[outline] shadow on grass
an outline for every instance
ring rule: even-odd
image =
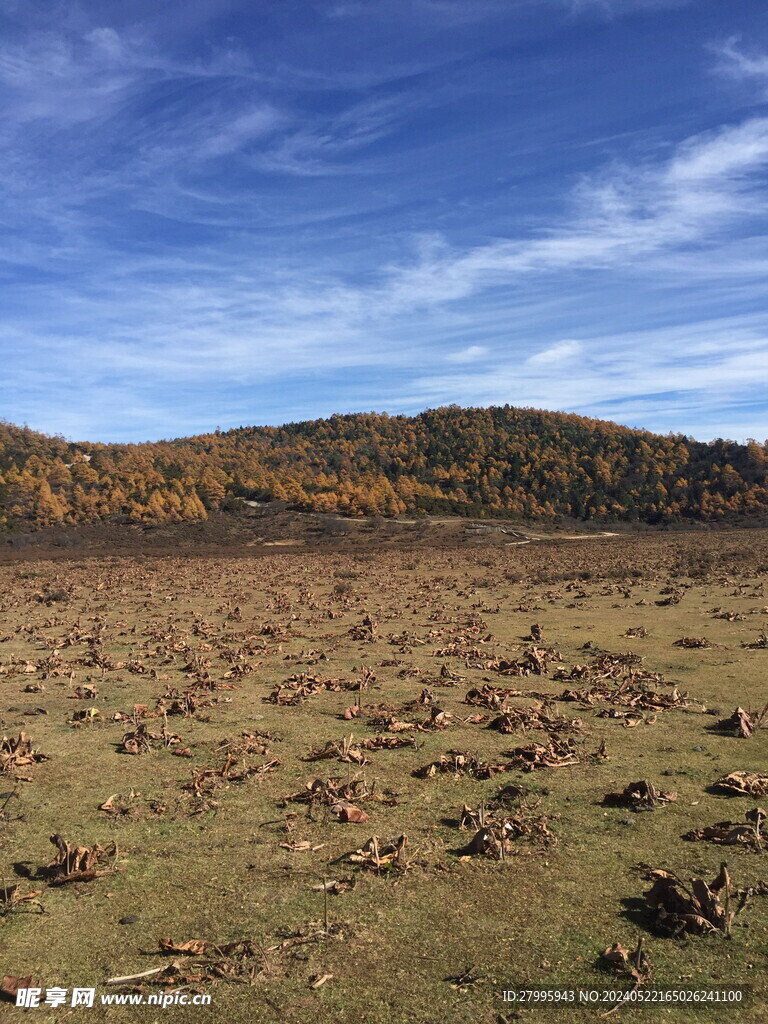
[[[655,924],[655,916],[644,900],[638,897],[628,897],[622,899],[621,902],[624,908],[619,915],[650,934],[658,935],[659,933]]]
[[[30,880],[37,878],[37,869],[32,866],[32,862],[15,862],[12,866],[13,870],[17,877],[21,877]]]
[[[731,727],[722,725],[716,722],[704,725],[704,730],[706,733],[721,737],[740,738],[738,733]]]

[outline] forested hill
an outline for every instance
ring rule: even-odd
[[[768,512],[768,443],[739,445],[729,441],[698,442],[681,435],[662,436],[573,415],[514,408],[463,409],[452,405],[410,417],[356,413],[278,427],[251,427],[181,439],[134,445],[75,443],[0,422],[0,523],[6,530],[102,520],[167,522],[203,518],[211,511],[238,505],[236,498],[285,501],[297,509],[386,516],[409,512],[550,519],[557,517],[657,523],[688,519],[712,521],[735,515],[756,516]]]

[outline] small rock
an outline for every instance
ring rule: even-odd
[[[121,925],[129,925],[134,924],[139,922],[139,916],[131,914],[120,918],[118,923]]]

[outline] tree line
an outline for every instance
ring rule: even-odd
[[[683,435],[661,435],[574,415],[511,407],[467,408],[448,406],[409,417],[373,413],[340,415],[276,427],[245,427],[186,438],[131,445],[73,442],[0,421],[0,527],[7,529],[105,521],[163,523],[206,518],[210,512],[236,507],[239,499],[282,501],[299,510],[359,515],[438,514],[552,520],[563,516],[583,520],[665,523],[686,520],[716,521],[733,516],[755,516],[768,512],[768,442],[740,444],[723,439],[703,444]]]

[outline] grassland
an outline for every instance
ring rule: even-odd
[[[8,767],[0,779],[0,885],[40,901],[0,906],[1,975],[32,976],[39,987],[104,986],[104,980],[177,964],[180,972],[135,982],[149,992],[180,987],[213,995],[210,1008],[0,1009],[0,1020],[174,1021],[501,1024],[513,1020],[590,1021],[611,1008],[512,1008],[500,995],[510,987],[629,987],[600,965],[600,952],[617,941],[630,950],[642,936],[656,987],[753,986],[749,1008],[622,1008],[611,1016],[622,1021],[765,1022],[768,987],[768,898],[756,894],[737,917],[730,934],[664,936],[643,900],[650,867],[711,881],[725,859],[736,890],[768,880],[768,859],[755,845],[685,841],[683,834],[726,819],[737,822],[760,800],[711,792],[714,781],[733,770],[768,771],[768,726],[743,739],[712,728],[736,708],[759,709],[767,700],[768,649],[750,647],[768,626],[768,532],[731,532],[510,543],[498,535],[442,548],[363,544],[354,552],[271,546],[224,554],[24,559],[0,567],[0,737],[26,733],[48,760]],[[512,841],[503,860],[464,852],[474,833],[458,827],[463,804],[480,810],[509,784],[527,790],[515,809],[553,834]],[[514,750],[553,739],[569,743],[575,764],[477,777],[450,770],[425,778],[413,773],[457,750],[489,764],[515,764]],[[111,849],[96,879],[52,885],[53,833],[75,845]],[[355,787],[368,821],[343,823],[329,801],[284,800],[330,778]],[[600,685],[672,697],[670,708],[562,698],[564,690],[598,686],[601,664],[615,667]],[[603,798],[643,778],[678,798],[645,814],[602,804]],[[464,701],[483,685],[520,691],[500,699],[519,727],[506,734],[488,727],[500,709]],[[380,848],[403,834],[407,845],[391,868],[343,859],[376,835]],[[211,943],[198,956],[159,949],[164,938]],[[544,672],[518,672],[532,649],[549,651]],[[369,750],[359,745],[378,735],[406,743],[394,749]],[[339,746],[333,757],[305,760],[331,743]],[[683,637],[704,638],[708,647],[676,646]],[[221,948],[238,939],[251,943],[229,953]],[[604,652],[641,657],[607,661]],[[324,879],[343,891],[324,895]]]

